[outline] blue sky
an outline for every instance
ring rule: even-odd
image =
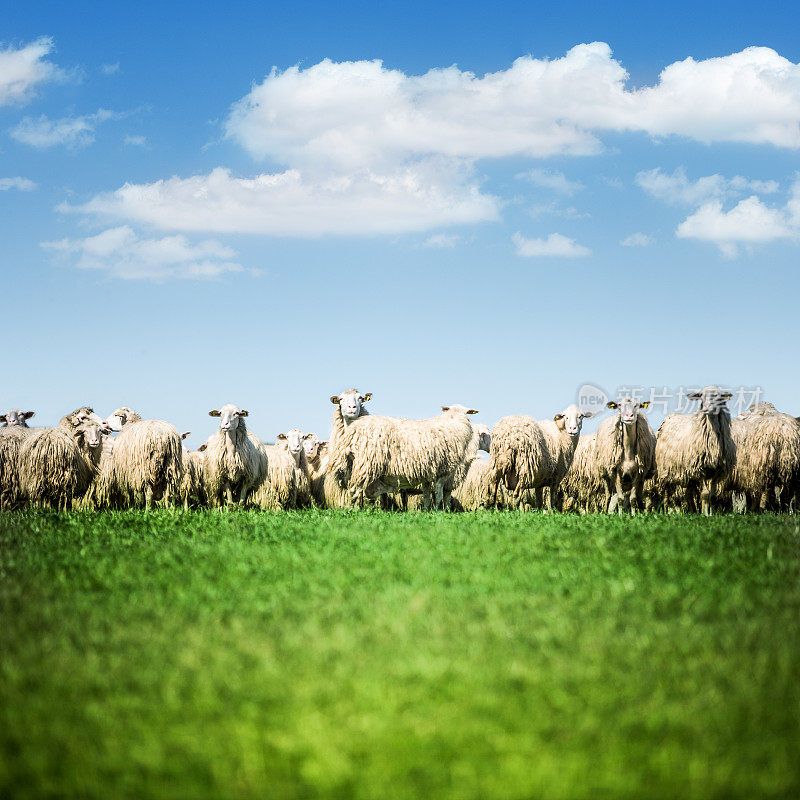
[[[0,265],[6,290],[1,332],[11,354],[0,405],[33,408],[41,425],[86,402],[105,414],[123,404],[193,431],[196,445],[214,429],[206,411],[230,401],[251,410],[250,427],[266,439],[293,426],[327,435],[331,394],[352,385],[373,392],[375,412],[428,417],[443,403],[472,404],[489,425],[510,412],[550,417],[575,399],[577,387],[590,381],[613,394],[617,387],[759,386],[780,408],[797,413],[795,273],[800,244],[800,78],[797,12],[787,4],[535,4],[300,4],[289,8],[230,2],[223,11],[194,4],[31,3],[6,5],[0,18]]]

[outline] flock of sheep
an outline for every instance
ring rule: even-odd
[[[581,436],[582,422],[593,414],[571,405],[548,421],[520,415],[504,417],[493,429],[470,421],[476,410],[459,405],[442,406],[442,414],[422,421],[369,414],[365,406],[372,395],[351,389],[331,398],[334,408],[329,440],[295,429],[279,435],[275,444],[265,444],[247,428],[248,412],[231,404],[210,412],[220,426],[196,452],[184,447],[184,435],[168,422],[144,419],[128,408],[119,408],[104,420],[88,406],[75,410],[51,428],[28,428],[33,413],[13,409],[0,417],[0,509],[17,508],[28,504],[62,509],[179,506],[187,508],[244,506],[272,510],[315,506],[337,508],[371,505],[402,510],[409,508],[456,510],[503,508],[596,512],[794,510],[800,486],[800,421],[762,401],[732,421],[726,404],[732,395],[713,385],[688,396],[699,404],[695,413],[668,415],[655,435],[643,411],[648,404],[626,397],[606,405],[616,413],[602,422],[596,434]]]

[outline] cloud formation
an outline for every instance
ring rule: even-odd
[[[652,236],[640,232],[636,232],[629,235],[620,241],[620,245],[627,247],[644,247],[652,245],[655,241]]]
[[[37,149],[44,149],[57,146],[63,146],[74,149],[87,146],[93,142],[97,125],[106,121],[121,118],[125,115],[104,109],[100,109],[94,114],[51,120],[42,114],[37,120],[26,116],[9,132],[13,139]]]
[[[61,206],[61,210],[83,212],[101,217],[139,222],[166,230],[226,233],[248,233],[298,237],[311,237],[325,235],[391,234],[412,231],[424,231],[447,225],[466,224],[499,219],[499,201],[466,182],[464,177],[434,163],[413,165],[390,174],[381,174],[367,170],[351,174],[308,178],[296,170],[247,178],[234,177],[229,170],[218,168],[207,174],[184,179],[176,177],[147,184],[128,184],[113,192],[99,195],[82,206]]]
[[[454,66],[415,76],[384,67],[381,61],[334,62],[327,59],[306,69],[295,66],[281,72],[275,69],[233,107],[225,128],[228,136],[241,144],[253,157],[295,165],[309,164],[342,165],[395,163],[411,158],[434,155],[471,159],[519,156],[588,155],[603,149],[599,136],[603,131],[640,131],[656,137],[676,135],[707,143],[724,141],[768,144],[797,149],[800,145],[800,67],[766,47],[752,47],[727,56],[699,61],[690,58],[665,67],[654,86],[628,90],[628,75],[607,44],[596,42],[573,47],[563,57],[551,60],[522,56],[507,69],[479,76]]]
[[[181,235],[159,238],[142,238],[128,226],[120,226],[84,239],[66,239],[42,243],[42,247],[64,257],[72,259],[79,269],[102,271],[111,277],[129,280],[139,279],[161,282],[170,279],[217,279],[228,273],[242,271],[243,267],[232,260],[236,257],[235,251],[214,240],[206,240],[193,244]]]
[[[635,183],[652,196],[668,203],[696,206],[710,199],[739,195],[749,192],[767,194],[777,192],[780,186],[777,181],[750,180],[738,175],[730,179],[718,174],[702,177],[694,181],[688,179],[684,167],[679,167],[671,175],[663,172],[660,168],[639,172],[635,178]]]
[[[576,241],[558,233],[553,233],[545,238],[527,239],[518,232],[513,235],[512,240],[516,248],[517,255],[524,257],[564,257],[571,258],[588,256],[592,253],[590,249],[577,243]]]
[[[36,183],[29,179],[17,176],[18,177],[10,177],[0,178],[0,191],[7,191],[11,189],[16,189],[20,191],[32,191],[37,187]]]
[[[33,96],[38,85],[47,81],[64,78],[64,72],[52,63],[46,60],[46,56],[54,49],[53,40],[49,37],[42,37],[20,48],[8,47],[0,50],[0,106],[27,102]]]
[[[519,179],[525,180],[536,186],[541,187],[566,196],[571,196],[584,189],[584,185],[579,181],[571,181],[561,172],[556,170],[536,169],[532,169],[515,176]]]

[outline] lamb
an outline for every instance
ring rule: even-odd
[[[206,504],[206,500],[203,483],[203,478],[206,444],[202,444],[195,452],[182,445],[183,477],[180,488],[180,497],[186,510],[192,507],[201,507]],[[185,439],[188,434],[183,434],[181,438]]]
[[[616,410],[616,414],[602,422],[597,432],[594,458],[599,478],[605,485],[607,493],[611,498],[605,511],[611,512],[616,509],[621,513],[628,510],[634,513],[639,510],[644,481],[653,473],[655,465],[655,436],[642,410],[649,405],[649,401],[639,402],[629,396],[617,401],[610,401],[606,404],[609,409]]]
[[[412,420],[382,416],[368,416],[358,419],[348,426],[330,457],[330,470],[342,487],[347,486],[354,505],[361,506],[368,500],[373,502],[386,493],[413,489],[422,489],[424,507],[428,509],[435,494],[435,507],[442,507],[445,486],[463,460],[472,435],[472,427],[466,415],[478,412],[461,406],[443,406],[441,415],[430,419]]]
[[[542,488],[550,488],[546,506],[551,510],[558,486],[571,465],[584,419],[592,417],[594,412],[582,410],[573,403],[551,420],[537,421],[528,416],[514,415],[501,419],[492,431],[490,467],[490,481],[494,505],[501,482],[509,492],[516,494],[521,510],[529,510],[532,505],[530,495],[532,489],[536,506],[542,507]]]
[[[101,420],[86,406],[62,418],[57,427],[36,429],[22,441],[19,453],[19,473],[21,493],[32,504],[66,510],[76,506],[90,486],[95,473],[95,461],[89,457],[89,448],[100,449],[99,433],[105,428],[105,422]]]
[[[245,504],[249,490],[258,484],[264,473],[264,460],[259,449],[261,442],[247,431],[245,419],[250,413],[232,404],[225,404],[221,409],[209,411],[209,416],[220,418],[220,428],[208,439],[204,462],[204,482],[209,504],[213,507],[220,507],[224,501],[229,505],[237,502],[241,507]]]
[[[715,504],[718,485],[729,476],[735,466],[736,447],[731,435],[731,421],[726,402],[732,395],[716,386],[707,386],[701,391],[692,392],[687,398],[700,400],[700,408],[693,414],[669,414],[658,429],[656,445],[656,470],[665,508],[672,510],[675,490],[681,486],[686,492],[686,504],[689,509],[697,508],[697,496],[699,492],[701,513],[710,515]]]
[[[337,452],[346,430],[358,419],[369,415],[369,411],[364,407],[365,403],[371,401],[372,393],[360,393],[356,388],[343,391],[340,395],[335,395],[330,398],[331,402],[336,406],[333,413],[328,448],[328,465]],[[324,505],[329,508],[344,508],[353,506],[353,502],[349,492],[341,485],[330,469],[326,469],[323,484]]]
[[[761,403],[752,405],[747,413],[733,420],[731,424],[731,434],[736,447],[736,461],[731,480],[731,487],[734,492],[743,492],[750,507],[764,511],[770,509],[780,510],[782,506],[790,507],[800,485],[800,425],[794,417],[777,411],[771,403]]]
[[[609,496],[605,492],[605,485],[600,479],[595,462],[595,451],[597,434],[580,435],[575,451],[572,464],[560,484],[558,490],[559,504],[562,511],[577,511],[584,514],[601,510],[605,511],[608,507]]]
[[[114,505],[142,507],[149,511],[155,503],[174,505],[180,497],[184,470],[181,438],[176,428],[167,422],[156,420],[143,420],[140,415],[125,406],[115,410],[108,418],[109,428],[119,432],[110,451],[110,456],[104,466],[100,481],[101,487],[100,493],[104,500]]]
[[[309,478],[313,500],[320,508],[325,506],[325,494],[324,485],[328,459],[328,442],[321,442],[315,434],[311,433],[304,437],[303,444],[306,454],[306,459],[309,470]]]
[[[36,412],[30,411],[24,412],[19,409],[10,409],[4,414],[0,415],[0,427],[9,427],[18,426],[28,428],[27,420],[33,417]]]

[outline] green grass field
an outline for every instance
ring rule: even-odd
[[[628,519],[506,513],[435,515],[358,512],[45,514],[0,514],[0,798],[380,798],[715,798],[798,797],[800,786],[800,536],[795,518],[766,516],[702,518],[653,516]]]

